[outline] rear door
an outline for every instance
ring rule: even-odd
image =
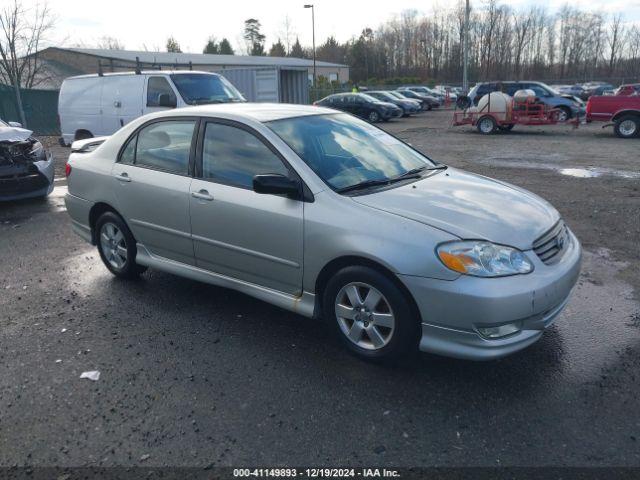
[[[139,117],[143,114],[142,107],[142,97],[143,93],[144,75],[116,75],[103,77],[102,101],[103,119],[103,134],[110,135],[134,119]]]
[[[142,127],[128,140],[112,170],[119,212],[123,214],[137,241],[145,246],[153,255],[189,264],[194,264],[193,245],[191,238],[189,213],[191,176],[195,149],[195,139],[198,121],[193,118],[172,117],[148,123]]]
[[[191,226],[197,266],[220,274],[290,294],[300,294],[302,290],[303,236],[303,202],[278,195],[257,194],[253,191],[252,183],[254,175],[272,173],[287,175],[294,174],[270,143],[248,127],[238,123],[220,120],[202,122],[198,149],[197,172],[191,187]]]

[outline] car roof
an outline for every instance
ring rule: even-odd
[[[202,105],[181,108],[163,112],[169,116],[193,115],[200,116],[214,116],[221,115],[228,119],[249,120],[264,122],[289,118],[317,115],[337,113],[335,110],[316,106],[287,104],[263,103],[229,103],[223,104]]]

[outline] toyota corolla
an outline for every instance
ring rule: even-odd
[[[581,244],[551,204],[523,189],[437,163],[390,134],[352,116],[326,108],[287,105],[239,104],[206,106],[166,111],[136,119],[109,138],[75,142],[67,167],[69,193],[65,198],[75,232],[96,246],[107,269],[118,277],[133,278],[149,267],[242,292],[291,311],[330,323],[346,347],[365,359],[388,359],[416,350],[475,360],[498,358],[523,349],[539,339],[564,308],[580,271]]]

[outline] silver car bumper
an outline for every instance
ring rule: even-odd
[[[422,319],[422,337],[420,343],[420,350],[452,357],[473,360],[489,360],[503,357],[527,347],[539,339],[546,328],[550,326],[566,305],[571,291],[579,275],[581,259],[581,247],[576,237],[570,232],[571,239],[562,258],[553,265],[544,265],[532,251],[526,252],[535,267],[535,271],[527,275],[497,278],[482,278],[462,276],[452,282],[421,277],[399,276],[416,300]],[[515,334],[497,339],[487,339],[478,333],[477,328],[501,325],[518,321],[522,328]]]

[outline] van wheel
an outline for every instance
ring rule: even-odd
[[[495,132],[497,128],[497,124],[494,118],[488,115],[485,115],[478,120],[477,124],[477,128],[480,133],[485,134],[491,134]]]
[[[615,121],[614,127],[614,131],[617,136],[621,138],[632,138],[637,136],[640,130],[640,117],[633,115],[626,115],[619,118]]]
[[[323,294],[323,310],[327,319],[332,323],[338,336],[347,349],[362,359],[374,361],[382,361],[394,359],[417,350],[419,339],[419,320],[414,314],[410,301],[391,279],[376,270],[362,266],[351,266],[341,270],[330,279]]]
[[[99,217],[95,227],[98,251],[103,262],[108,269],[116,276],[122,278],[135,278],[145,271],[147,268],[136,264],[135,260],[137,252],[136,243],[134,238],[130,230],[120,216],[112,212],[106,212]]]
[[[77,131],[74,137],[74,140],[83,140],[91,138],[93,138],[93,136],[90,131],[84,130],[81,130]]]

